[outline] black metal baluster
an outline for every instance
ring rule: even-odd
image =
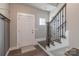
[[[65,9],[65,33],[66,31],[66,6],[64,7]]]
[[[60,28],[61,22],[61,11],[60,14],[60,23],[59,27],[60,35],[60,41],[61,39],[61,34],[62,36],[61,31],[61,26]]]
[[[59,33],[59,40],[61,44],[61,26],[60,28],[61,22],[61,12],[60,10],[59,17],[59,27],[58,25]]]
[[[51,43],[54,47],[55,46],[54,41],[54,39],[51,39]],[[54,30],[54,23],[52,21],[53,27]],[[53,36],[54,38],[54,34],[53,32]]]
[[[66,6],[62,9],[64,9],[64,15],[63,13],[64,19],[64,25],[63,23],[64,29],[63,27],[64,31],[64,35],[63,38],[66,38],[65,31],[66,33]]]
[[[56,21],[56,36],[57,38],[56,39],[58,40],[58,31],[57,30],[58,24],[57,20],[58,22],[58,16],[57,14]]]
[[[55,39],[55,19],[54,21],[54,41]]]
[[[55,38],[55,22],[53,20],[52,24],[53,22],[53,32],[54,30],[53,35],[53,40],[51,44],[54,46],[55,46],[54,42]]]
[[[58,29],[58,21],[59,15],[58,13],[57,17],[56,21],[57,19],[56,23],[56,27],[57,25],[56,30],[58,30],[57,27]],[[57,33],[57,39],[59,42],[59,33],[60,32],[56,31]]]
[[[59,34],[57,27],[58,27],[58,17],[59,13],[57,16],[56,23],[56,29],[57,35],[57,39],[59,39],[58,33]]]
[[[60,23],[60,12],[58,15],[58,36],[59,42],[60,40],[61,41],[60,32],[60,27],[59,29]],[[61,43],[61,42],[60,42],[60,43]]]
[[[48,21],[47,24],[47,37],[46,35],[47,39],[46,37],[46,43],[49,48],[50,46],[50,33],[49,28],[50,30],[49,23]]]
[[[57,39],[56,34],[56,16],[55,19],[55,41]]]
[[[54,21],[55,23],[55,41],[56,39],[56,16]]]
[[[57,39],[57,31],[56,26],[57,28],[57,24],[56,20],[57,22],[57,17],[56,15],[55,22],[55,31],[56,41]]]
[[[62,17],[61,15],[62,19],[62,25],[61,23],[62,31],[62,38],[63,36],[63,10],[61,11],[62,13]]]
[[[65,35],[65,25],[64,27],[65,23],[65,8],[64,10],[65,6],[62,10],[62,38],[66,38]],[[64,21],[64,22],[63,23],[63,21]]]

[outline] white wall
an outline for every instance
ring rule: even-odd
[[[5,46],[6,43],[8,43],[8,39],[7,42],[5,39],[4,41],[4,22],[1,18],[0,20],[0,55],[5,55],[3,54],[7,51],[8,47],[7,45]],[[0,3],[0,13],[7,17],[9,17],[9,5],[6,3]],[[7,31],[6,27],[5,30]],[[5,23],[6,24],[6,21]],[[8,25],[6,25],[6,26],[7,26]],[[6,35],[6,34],[5,33],[5,35]],[[7,39],[7,38],[6,37],[6,39]],[[6,41],[6,42],[5,43],[5,41]],[[4,50],[4,48],[5,48],[5,49]]]
[[[7,3],[0,3],[0,14],[1,12],[4,16],[9,17],[9,4]]]
[[[11,18],[10,26],[10,30],[11,28],[10,33],[10,47],[16,47],[17,45],[17,14],[18,12],[31,14],[35,15],[35,26],[36,30],[34,31],[36,31],[35,36],[36,38],[43,37],[46,35],[45,26],[39,26],[39,18],[41,17],[46,18],[47,21],[49,16],[48,15],[49,13],[48,12],[37,9],[28,5],[20,4],[10,4],[10,20]]]
[[[49,18],[50,20],[49,21],[53,20],[52,19],[61,8],[64,4],[65,3],[60,3],[54,10],[50,11],[50,12],[49,16],[50,14]]]
[[[79,3],[68,3],[67,6],[67,20],[68,24],[67,24],[69,32],[69,41],[71,49],[73,47],[79,48]]]
[[[4,55],[4,22],[1,18],[0,20],[0,56],[3,55]]]

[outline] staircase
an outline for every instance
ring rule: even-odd
[[[59,10],[52,19],[51,21],[47,22],[47,33],[46,40],[45,40],[41,42],[39,43],[41,44],[38,44],[48,55],[53,56],[55,52],[56,55],[64,55],[64,53],[66,50],[67,48],[68,50],[69,44],[69,39],[68,35],[69,37],[69,32],[66,28],[66,22],[67,24],[66,15],[66,4],[63,4],[61,8],[59,9],[57,10]]]
[[[66,41],[66,5],[65,3],[62,7],[53,18],[50,22],[47,22],[47,31],[46,44],[46,48],[51,48],[52,45],[54,49],[54,47],[57,48],[55,47],[59,45],[60,46],[61,46],[64,44],[68,42],[64,41],[65,39]],[[62,45],[61,45],[61,44],[62,44]]]

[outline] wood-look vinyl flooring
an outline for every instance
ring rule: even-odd
[[[7,55],[10,56],[48,56],[48,54],[41,49],[38,45],[34,46],[36,49],[35,50],[23,53],[21,53],[21,49],[14,50],[10,51],[11,52]]]

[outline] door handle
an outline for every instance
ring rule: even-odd
[[[32,33],[34,33],[34,30],[32,30]]]

